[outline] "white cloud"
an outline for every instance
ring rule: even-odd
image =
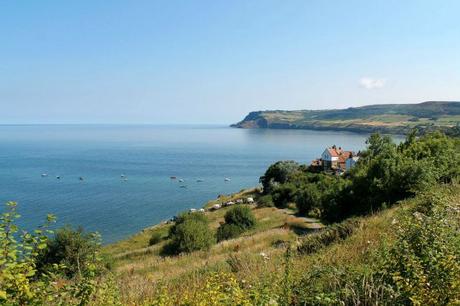
[[[367,77],[364,77],[359,80],[360,87],[361,85],[363,88],[370,89],[381,88],[385,86],[386,80],[387,79],[379,79]]]

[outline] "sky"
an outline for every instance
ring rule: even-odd
[[[431,100],[460,100],[460,1],[389,0],[361,1],[256,0],[208,1],[135,0],[23,1],[0,0],[0,124],[59,123],[117,123],[135,124],[198,123],[227,124],[239,121],[250,111],[272,109],[329,109],[383,103],[414,103]]]

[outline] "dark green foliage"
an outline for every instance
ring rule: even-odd
[[[260,177],[260,181],[263,186],[263,190],[264,194],[269,194],[276,185],[286,183],[290,177],[301,169],[299,164],[294,161],[279,161],[269,167],[265,173],[264,176]]]
[[[362,214],[378,210],[384,206],[390,205],[400,200],[413,195],[418,191],[423,191],[437,183],[447,183],[459,176],[460,172],[458,165],[460,161],[460,156],[453,140],[440,133],[434,133],[417,138],[412,133],[408,136],[407,140],[399,145],[394,144],[389,137],[382,137],[376,133],[368,139],[368,146],[357,166],[352,172],[350,178],[351,185],[342,196],[334,209],[338,210],[341,218],[356,214]]]
[[[156,244],[162,241],[163,240],[163,236],[162,234],[158,232],[154,232],[151,236],[149,240],[149,246],[151,246]]]
[[[450,183],[460,177],[460,148],[457,140],[448,137],[438,132],[425,135],[417,138],[417,133],[414,129],[407,137],[406,141],[398,145],[392,142],[391,137],[374,134],[367,140],[367,149],[363,151],[360,160],[352,170],[343,177],[322,173],[311,173],[303,167],[296,165],[291,162],[279,162],[269,167],[265,176],[261,178],[267,194],[271,195],[274,203],[278,207],[286,207],[287,203],[295,202],[300,214],[308,214],[312,212],[318,212],[323,221],[331,223],[338,222],[350,216],[371,213],[391,205],[400,200],[414,195],[438,183]]]
[[[244,232],[255,227],[256,223],[256,219],[251,210],[248,206],[239,205],[234,207],[227,211],[224,217],[225,223],[220,226],[217,231],[217,240],[220,241],[238,237]]]
[[[272,197],[270,194],[268,194],[266,195],[260,196],[257,200],[257,206],[260,207],[273,207],[274,205]]]
[[[62,264],[66,267],[62,270],[66,276],[70,278],[77,276],[81,277],[83,275],[90,269],[89,265],[96,261],[97,254],[100,249],[100,240],[98,235],[94,233],[85,233],[81,227],[75,230],[68,226],[66,226],[56,231],[53,237],[48,240],[47,246],[39,256],[36,263],[37,268],[40,272],[44,272],[54,264]]]
[[[232,208],[226,213],[224,218],[226,223],[226,224],[230,224],[235,225],[243,229],[244,230],[250,229],[254,227],[256,223],[256,219],[251,210],[248,206],[240,205],[239,205]]]
[[[294,184],[286,183],[273,187],[272,186],[272,190],[271,194],[273,201],[274,205],[279,208],[286,208],[290,202],[293,202],[297,191],[297,187]]]
[[[303,188],[302,187],[296,195],[296,205],[299,213],[303,215],[307,215],[313,208],[321,206],[321,194],[316,184],[306,184]]]
[[[178,254],[186,251],[186,253],[198,250],[207,250],[214,244],[215,238],[210,229],[207,218],[204,214],[198,213],[187,213],[178,217],[174,226],[171,227],[169,235],[171,239],[171,243],[165,246],[164,253],[169,253]]]
[[[237,225],[233,224],[225,224],[227,223],[220,225],[217,231],[217,240],[218,242],[238,237],[244,232],[243,228]]]
[[[359,225],[359,221],[354,219],[350,219],[340,223],[331,225],[317,233],[311,234],[307,236],[302,240],[301,244],[298,248],[298,251],[303,254],[309,254],[318,251],[318,250],[331,244],[344,239],[351,235],[354,231]]]

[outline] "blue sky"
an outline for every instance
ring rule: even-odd
[[[460,100],[460,1],[351,1],[268,1],[179,1],[83,1],[10,1],[0,1],[0,91],[1,123],[230,123],[240,120],[248,111],[268,109],[311,109],[338,108],[379,103],[413,103],[428,100]]]

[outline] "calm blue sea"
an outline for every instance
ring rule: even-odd
[[[305,163],[320,155],[325,147],[335,144],[353,150],[363,149],[367,135],[347,133],[298,130],[251,130],[237,129],[220,126],[166,126],[42,125],[26,125],[22,126],[0,126],[0,202],[17,201],[22,218],[21,223],[28,228],[40,224],[48,212],[58,216],[58,225],[69,224],[82,226],[87,230],[100,232],[106,244],[126,237],[146,227],[171,217],[184,210],[201,207],[204,203],[220,194],[227,194],[258,184],[258,179],[269,165],[275,161],[290,159]],[[178,181],[170,180],[171,175],[185,180],[186,188],[180,188]],[[47,173],[48,177],[41,177],[41,173]],[[226,177],[231,178],[229,182],[223,181]],[[120,178],[123,173],[128,180]]]

